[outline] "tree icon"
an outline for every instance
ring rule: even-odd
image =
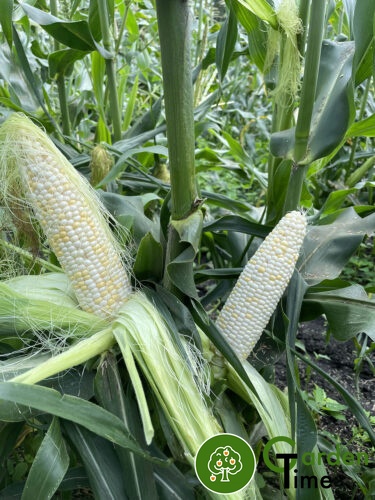
[[[221,474],[220,482],[230,482],[229,474],[233,475],[239,472],[242,468],[241,455],[237,452],[230,446],[224,447],[218,447],[211,455],[208,464],[208,468],[212,475],[209,479],[213,482],[216,481],[218,475]]]

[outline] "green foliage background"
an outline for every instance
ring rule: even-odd
[[[296,339],[298,323],[326,315],[329,331],[337,340],[357,342],[358,350],[372,352],[375,334],[375,276],[373,271],[375,102],[373,97],[375,4],[370,0],[277,2],[263,0],[191,1],[192,38],[184,76],[172,53],[180,42],[159,2],[120,0],[27,1],[0,0],[0,111],[2,119],[19,110],[40,123],[75,167],[89,179],[96,164],[92,155],[96,144],[102,144],[111,158],[95,187],[117,223],[130,231],[133,241],[133,274],[171,314],[177,331],[193,339],[202,350],[197,324],[235,368],[228,380],[238,395],[226,390],[220,376],[213,381],[215,410],[224,428],[250,440],[260,457],[263,442],[272,432],[260,405],[245,392],[256,382],[258,396],[273,390],[274,364],[286,351],[289,396],[278,403],[290,419],[299,454],[314,448],[319,440],[312,406],[301,391],[297,359],[320,370],[298,350]],[[41,387],[10,390],[5,382],[0,385],[0,397],[38,410],[20,411],[20,418],[3,413],[0,428],[1,493],[33,498],[43,476],[48,478],[38,498],[51,498],[55,493],[66,499],[78,488],[90,488],[97,498],[171,498],[190,498],[203,494],[151,392],[148,399],[159,431],[157,441],[146,453],[133,390],[124,366],[117,363],[118,352],[104,353],[99,366],[95,361]],[[298,208],[306,211],[310,226],[292,283],[250,359],[255,368],[251,381],[212,321],[228,295],[239,272],[264,238],[285,212]],[[369,419],[356,398],[324,373],[368,434],[374,438]],[[20,338],[1,321],[0,350],[4,363],[18,352]],[[30,266],[27,241],[20,240],[17,256],[20,270],[38,274],[41,265]],[[291,34],[280,11],[295,6],[304,28]],[[358,488],[370,499],[375,483],[364,474],[351,471]],[[7,277],[10,247],[8,230],[2,228],[2,274]],[[296,95],[283,83],[288,73],[296,73],[298,83]],[[271,495],[269,486],[258,476],[257,487],[264,499]],[[180,105],[191,116],[185,129],[179,120]],[[56,259],[47,249],[39,249],[44,260],[56,266]],[[164,104],[177,94],[174,118]],[[178,205],[191,184],[191,205]],[[175,168],[172,148],[183,161],[183,166]],[[297,498],[305,498],[303,491],[284,492]],[[105,383],[117,394],[109,401]],[[166,458],[174,457],[174,465],[159,465]],[[272,52],[270,43],[277,38],[277,50]],[[355,254],[364,273],[357,273]],[[193,85],[189,103],[186,97],[191,81]],[[320,491],[321,498],[332,498],[331,493]],[[52,456],[56,467],[47,473]],[[125,482],[121,471],[131,470]],[[63,402],[51,387],[64,394]],[[183,86],[175,79],[185,77]],[[165,49],[162,36],[168,36]]]

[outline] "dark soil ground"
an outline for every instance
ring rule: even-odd
[[[326,339],[326,327],[323,317],[313,321],[302,324],[299,332],[298,339],[303,342],[307,355],[327,373],[338,382],[359,401],[365,410],[375,416],[375,399],[374,395],[375,383],[375,378],[368,363],[364,364],[359,376],[356,388],[354,362],[357,356],[353,342],[338,342],[331,338],[327,344]],[[317,415],[317,427],[320,434],[330,434],[339,439],[342,444],[346,446],[351,453],[364,452],[368,454],[371,462],[368,466],[359,471],[368,484],[368,473],[375,479],[375,458],[374,449],[369,443],[362,440],[353,438],[353,427],[359,425],[356,419],[349,410],[344,410],[345,420],[338,420],[328,415]],[[344,471],[342,467],[328,467],[327,470],[330,477],[333,491],[336,500],[363,499],[364,495],[353,480]],[[300,363],[299,368],[301,379],[302,388],[311,394],[316,384],[326,391],[327,396],[345,405],[345,402],[333,386],[325,379],[316,373],[308,370],[304,364]],[[286,384],[286,377],[285,360],[280,360],[276,369],[278,384],[282,390]],[[375,364],[375,358],[371,361]]]

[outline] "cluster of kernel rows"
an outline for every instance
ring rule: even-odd
[[[306,231],[306,217],[296,210],[285,215],[269,235],[268,235],[245,267],[224,306],[217,320],[217,324],[222,330],[231,346],[241,359],[246,359],[259,339],[278,303],[292,275]]]
[[[100,210],[84,191],[87,187],[74,169],[61,154],[52,144],[47,150],[44,143],[34,142],[23,136],[20,146],[24,158],[22,173],[26,187],[26,196],[44,232],[51,247],[65,272],[71,281],[81,308],[102,317],[109,317],[115,314],[125,299],[131,292],[131,286],[109,229]]]

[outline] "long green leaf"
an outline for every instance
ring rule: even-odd
[[[353,123],[346,133],[346,138],[363,136],[370,137],[375,137],[375,114],[374,114],[366,118],[357,122]]]
[[[373,27],[375,11],[375,3],[371,0],[356,1],[353,22],[353,34],[356,47],[354,58],[354,66],[356,85],[372,75],[372,67],[374,39],[374,34]]]
[[[14,422],[10,423],[0,422],[0,470],[1,472],[1,468],[5,467],[6,461],[9,455],[13,450],[19,437],[19,435],[23,428],[25,422]],[[2,473],[0,472],[0,478],[2,477]],[[1,492],[0,495],[1,498]]]
[[[94,491],[95,498],[113,500],[128,498],[125,493],[126,471],[123,471],[120,464],[112,444],[107,440],[94,434],[81,426],[65,421],[64,427],[74,447],[78,452],[85,467],[90,483],[90,488]]]
[[[217,38],[216,53],[216,64],[221,80],[223,80],[226,73],[228,69],[234,50],[238,32],[236,18],[234,14],[233,9],[230,8],[227,18],[223,23]]]
[[[65,442],[62,436],[58,419],[54,418],[41,444],[33,461],[23,492],[21,500],[35,500],[36,497],[45,500],[51,499],[65,475],[69,465],[69,457]]]
[[[138,82],[139,78],[137,73],[132,88],[129,94],[128,95],[128,99],[126,104],[126,108],[123,119],[122,128],[123,131],[126,131],[129,127],[133,117],[133,114],[137,100],[138,88]]]
[[[120,418],[128,430],[145,446],[142,427],[139,423],[139,414],[136,401],[131,390],[124,391],[116,357],[110,352],[104,356],[96,374],[95,383],[96,394],[102,406],[106,409]],[[156,489],[153,474],[153,468],[151,463],[121,447],[115,445],[115,449],[122,467],[122,470],[126,471],[126,482],[124,486],[129,498],[140,500],[150,498],[157,498]]]
[[[2,0],[0,12],[0,24],[2,28],[5,37],[7,41],[9,46],[12,47],[13,34],[12,31],[12,17],[14,0]]]
[[[229,366],[228,381],[229,388],[240,395],[243,400],[255,406],[267,431],[269,439],[282,436],[291,438],[290,416],[288,412],[286,398],[277,388],[266,382],[263,378],[250,364],[245,361],[243,367],[248,377],[252,382],[252,388],[246,385],[235,370]],[[281,440],[276,442],[273,446],[276,453],[289,453],[293,452],[289,444]],[[295,491],[293,482],[291,479],[291,488],[287,491],[289,498],[295,498]],[[284,464],[279,459],[279,467]]]
[[[345,264],[361,242],[365,234],[372,234],[375,228],[375,213],[363,218],[357,215],[353,208],[348,208],[337,217],[332,223],[323,225],[311,226],[305,238],[301,258],[297,266],[306,281],[311,285],[316,284],[324,280],[337,278]]]
[[[141,240],[139,245],[135,262],[133,267],[136,277],[140,280],[145,279],[159,281],[161,280],[163,273],[163,249],[161,243],[155,240],[155,239],[151,233],[147,233]]]
[[[272,229],[270,226],[266,226],[258,223],[255,223],[243,217],[235,215],[226,215],[216,220],[209,222],[204,225],[204,231],[234,231],[252,235],[262,238],[266,237]]]
[[[77,60],[81,60],[88,52],[72,49],[63,49],[49,54],[48,58],[49,68],[49,76],[53,79],[57,75],[62,75],[69,76],[73,70],[74,64]]]
[[[32,386],[23,384],[8,382],[0,382],[0,398],[4,400],[31,407],[76,423],[105,438],[114,443],[124,447],[146,458],[160,462],[158,458],[151,457],[149,453],[142,449],[133,437],[129,433],[120,419],[114,415],[100,407],[92,403],[76,397],[63,394],[55,390],[39,386]]]
[[[263,70],[267,49],[267,31],[265,23],[249,10],[241,3],[235,0],[231,0],[231,6],[238,20],[247,32],[249,43],[248,47],[250,58],[258,67],[261,70]]]
[[[18,59],[24,75],[29,87],[36,99],[54,127],[57,132],[59,128],[55,121],[49,113],[45,103],[45,101],[40,90],[41,84],[34,73],[31,69],[28,59],[23,46],[17,32],[13,26],[13,34],[14,46],[16,50]]]
[[[310,314],[313,312],[317,315],[324,314],[326,315],[330,328],[335,338],[340,341],[347,341],[363,331],[370,336],[375,343],[375,300],[370,300],[364,289],[358,285],[354,285],[338,290],[317,293],[307,293],[304,300],[304,305]]]
[[[278,29],[278,23],[276,15],[273,9],[270,4],[265,0],[233,0],[233,3],[239,3],[262,20],[270,24],[274,29]]]
[[[292,435],[296,435],[297,441],[297,453],[298,457],[297,462],[299,475],[305,475],[310,476],[314,473],[318,478],[318,482],[326,472],[324,466],[316,467],[307,466],[302,462],[301,458],[305,452],[314,453],[317,457],[317,431],[316,426],[310,411],[301,395],[301,391],[296,374],[295,346],[301,308],[304,296],[307,288],[307,284],[299,274],[295,271],[288,289],[286,314],[288,319],[287,342],[286,346],[287,362],[288,401],[290,410],[292,427]],[[307,491],[302,489],[300,482],[297,487],[297,498],[304,500],[310,500],[311,494]],[[333,495],[331,489],[323,490],[324,498],[333,500]],[[319,493],[315,490],[314,497]]]
[[[111,54],[95,41],[91,33],[88,23],[85,21],[63,21],[58,18],[32,6],[24,3],[22,7],[25,12],[33,21],[37,23],[48,33],[59,42],[70,48],[82,51],[90,52],[97,49],[105,59],[111,59]]]

